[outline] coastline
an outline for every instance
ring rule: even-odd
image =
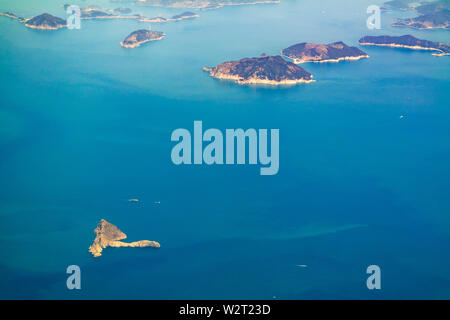
[[[296,80],[288,80],[278,81],[265,79],[251,78],[245,80],[241,77],[236,75],[218,74],[213,74],[213,68],[203,67],[202,70],[208,72],[211,77],[222,80],[230,80],[240,85],[258,84],[262,84],[275,86],[280,85],[293,85],[303,83],[311,83],[316,81],[312,79],[313,76],[311,75],[311,80],[300,79]]]
[[[101,256],[104,248],[111,247],[137,247],[141,248],[148,247],[160,248],[160,243],[156,242],[157,241],[142,240],[129,243],[120,241],[126,239],[128,236],[115,226],[103,219],[101,219],[98,225],[94,230],[96,236],[88,251],[92,254],[95,259]]]
[[[0,16],[3,16],[8,17],[14,19],[19,19],[17,16],[11,13],[4,12],[0,12]]]
[[[203,10],[212,10],[221,8],[227,6],[238,6],[247,5],[270,4],[278,4],[282,1],[280,0],[267,0],[263,1],[257,1],[245,3],[224,3],[211,6],[212,5],[192,5],[176,4],[178,3],[166,5],[156,4],[136,3],[136,6],[150,6],[154,7],[173,8],[187,8]]]
[[[177,18],[175,19],[171,18],[167,18],[157,17],[149,18],[142,16],[137,15],[125,16],[121,15],[115,16],[109,16],[87,17],[82,17],[79,19],[84,20],[90,20],[111,19],[125,19],[136,20],[140,22],[161,23],[163,23],[171,21],[181,21],[187,19],[197,18],[201,16],[197,14],[195,15]]]
[[[82,20],[86,20],[103,19],[133,19],[137,20],[142,17],[140,16],[125,16],[120,15],[116,16],[107,16],[89,17],[90,16],[86,17],[81,16],[80,19]]]
[[[357,61],[366,58],[370,58],[370,55],[352,56],[343,57],[335,59],[317,60],[307,60],[292,58],[283,54],[282,50],[281,52],[281,56],[291,60],[296,64],[311,63],[338,63],[342,61]]]
[[[183,16],[176,18],[170,18],[156,17],[148,18],[144,16],[138,15],[116,15],[106,16],[108,15],[100,16],[81,16],[80,19],[83,20],[111,20],[118,19],[131,20],[135,20],[139,22],[152,23],[157,23],[176,22],[188,19],[198,18],[201,15],[195,14],[196,15]],[[61,25],[57,27],[50,27],[34,26],[26,23],[33,18],[26,19],[19,17],[12,13],[8,12],[0,12],[0,16],[4,16],[11,19],[17,20],[21,23],[24,23],[26,27],[34,29],[45,30],[57,30],[66,27],[66,25]]]
[[[412,46],[396,44],[385,44],[367,43],[360,43],[360,45],[365,46],[379,46],[384,47],[401,48],[405,48],[414,50],[431,51],[436,51],[439,53],[434,53],[431,55],[437,56],[441,56],[450,55],[450,53],[447,53],[437,48],[432,48],[417,46]]]
[[[2,16],[16,20],[17,20],[22,23],[25,23],[31,19],[26,19],[18,16],[12,13],[8,12],[0,12],[0,16]]]
[[[59,25],[55,27],[43,26],[38,26],[30,25],[26,23],[25,22],[25,27],[32,29],[43,30],[56,30],[64,28],[68,27],[65,25]]]
[[[445,26],[439,26],[421,27],[416,27],[412,25],[414,24],[406,25],[405,25],[394,23],[390,25],[392,26],[390,27],[405,28],[410,28],[418,30],[438,30],[436,29],[450,30],[450,28]]]
[[[162,40],[165,36],[165,34],[161,36],[161,37],[153,39],[149,39],[133,43],[134,44],[125,44],[124,42],[120,42],[120,45],[125,48],[135,48],[140,46],[145,43],[155,41]]]

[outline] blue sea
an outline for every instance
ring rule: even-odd
[[[415,12],[383,13],[381,30],[366,29],[367,6],[383,2],[378,0],[284,0],[279,4],[235,6],[208,11],[190,10],[201,14],[198,19],[151,25],[152,30],[163,31],[167,38],[135,49],[124,49],[118,44],[132,31],[150,27],[148,23],[123,20],[82,21],[81,30],[42,31],[29,29],[14,19],[0,18],[0,298],[9,299],[450,299],[450,57],[435,57],[428,52],[372,47],[363,48],[371,58],[353,62],[301,65],[318,80],[311,84],[284,87],[242,86],[212,78],[201,68],[240,58],[279,54],[280,50],[299,42],[327,43],[341,41],[354,46],[363,35],[411,35],[428,40],[450,42],[450,34],[442,29],[425,31],[389,27],[395,17],[415,16]],[[276,176],[260,176],[258,166],[175,166],[171,160],[171,132],[179,127],[193,131],[193,121],[202,120],[204,128],[253,128],[280,129],[280,170]],[[95,237],[93,230],[102,218],[118,226],[133,241],[145,239],[161,242],[161,249],[106,248],[100,258],[93,258],[87,250]],[[46,12],[65,18],[64,0],[29,1],[23,0],[0,0],[0,11],[10,11],[27,18]],[[74,4],[115,8],[123,5],[149,17],[160,15],[167,17],[186,11],[181,8],[136,7],[133,3],[111,3],[105,0],[70,1]],[[66,289],[66,267],[75,264],[81,267],[81,290]],[[367,266],[378,265],[381,269],[381,290],[367,290]],[[129,203],[129,198],[139,198],[139,203]]]

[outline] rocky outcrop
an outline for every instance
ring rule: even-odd
[[[408,27],[422,30],[427,29],[450,29],[450,10],[444,10],[442,11],[426,14],[413,18],[401,19],[397,19],[397,21],[391,25],[394,27]]]
[[[409,10],[416,10],[419,16],[411,18],[400,18],[391,25],[394,27],[407,27],[421,30],[428,29],[450,29],[450,1],[448,0],[422,1],[424,2],[413,0],[396,0],[392,1],[385,2],[385,7],[394,10],[400,10],[404,11]]]
[[[21,17],[19,17],[13,13],[9,12],[0,12],[0,16],[4,16],[9,18],[18,20],[20,22],[26,22],[27,20]]]
[[[285,84],[308,83],[313,81],[313,76],[302,68],[291,62],[286,61],[280,56],[261,56],[256,58],[247,58],[235,61],[224,62],[215,67],[209,68],[204,66],[203,70],[209,72],[210,76],[215,78],[232,80],[239,84],[259,84],[280,85]]]
[[[140,30],[138,30],[133,32],[129,35],[126,37],[124,41],[120,43],[121,46],[127,48],[134,48],[139,46],[144,43],[152,41],[162,40],[165,36],[165,34],[161,32],[157,31],[152,31],[144,29]]]
[[[55,30],[66,27],[66,21],[58,17],[56,17],[47,13],[45,13],[30,19],[26,21],[25,26],[29,28],[45,30]]]
[[[282,50],[281,54],[286,57],[293,60],[297,64],[308,62],[318,62],[322,63],[327,62],[337,62],[345,60],[357,60],[370,57],[365,52],[355,47],[350,47],[342,42],[336,42],[326,45],[322,44],[302,43],[297,44]]]
[[[94,231],[96,235],[93,244],[89,248],[89,252],[95,257],[100,257],[104,248],[109,247],[149,247],[160,248],[160,243],[153,241],[144,240],[128,243],[119,241],[127,238],[126,234],[124,233],[114,225],[110,223],[103,219],[102,218]]]

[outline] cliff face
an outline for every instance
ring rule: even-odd
[[[160,40],[164,38],[165,34],[161,32],[157,31],[152,31],[144,29],[140,30],[138,30],[133,32],[128,36],[126,37],[124,41],[120,43],[122,47],[131,48],[137,47],[140,45],[146,42]]]
[[[263,56],[255,58],[247,58],[235,61],[226,62],[222,63],[215,67],[211,68],[204,68],[205,71],[209,72],[211,76],[220,79],[227,79],[232,80],[240,84],[259,84],[257,83],[274,85],[283,84],[292,84],[312,81],[313,76],[302,68],[292,63],[285,60],[280,56]]]
[[[145,240],[138,241],[136,242],[126,243],[119,241],[127,238],[127,236],[119,229],[114,225],[102,219],[94,230],[96,237],[93,243],[89,248],[89,252],[95,257],[101,256],[103,249],[109,246],[112,247],[152,247],[159,248],[160,244],[157,242]]]
[[[66,27],[66,21],[60,18],[51,15],[47,13],[45,13],[31,19],[27,21],[26,22],[25,26],[30,28],[46,30],[46,29],[50,30],[54,30]]]
[[[337,62],[343,60],[357,60],[363,58],[368,58],[367,54],[361,50],[355,47],[350,47],[342,42],[336,42],[326,45],[322,44],[302,43],[296,44],[281,51],[282,55],[292,59],[294,63],[315,62]]]
[[[433,55],[441,56],[450,54],[450,45],[446,43],[435,42],[426,40],[419,39],[411,35],[397,36],[389,36],[385,35],[383,36],[367,36],[360,39],[359,41],[361,45],[387,46],[392,47],[400,47],[413,49],[420,50],[426,50],[437,51],[437,53],[433,53]]]

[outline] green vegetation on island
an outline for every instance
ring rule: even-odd
[[[257,84],[280,85],[287,84],[308,83],[313,81],[313,76],[302,68],[291,62],[286,61],[280,56],[268,56],[264,55],[254,58],[245,58],[240,60],[221,63],[215,67],[204,67],[203,70],[208,72],[213,78],[231,80],[239,84]]]
[[[408,27],[422,30],[425,29],[450,29],[449,19],[450,20],[450,0],[439,0],[431,2],[420,2],[412,0],[395,0],[393,1],[389,1],[384,4],[385,8],[392,10],[400,10],[404,11],[409,10],[414,10],[419,14],[418,17],[397,19],[398,20],[391,25],[394,27]]]
[[[66,20],[59,18],[47,13],[45,13],[25,21],[25,26],[29,28],[45,30],[55,30],[66,27]]]
[[[367,36],[360,39],[359,42],[361,45],[372,46],[382,46],[400,48],[406,48],[416,50],[426,50],[435,51],[432,55],[439,56],[450,55],[450,44],[446,43],[435,42],[426,40],[419,39],[411,35],[397,36],[390,36],[384,35],[382,36]]]
[[[322,44],[304,43],[295,44],[281,51],[281,55],[293,60],[297,64],[308,62],[317,62],[321,63],[326,62],[337,62],[345,60],[357,60],[370,57],[365,52],[355,47],[350,47],[342,42],[337,42],[326,45]]]
[[[134,48],[139,46],[144,43],[152,41],[162,40],[165,36],[165,34],[161,32],[142,29],[143,30],[138,30],[131,33],[131,34],[126,37],[124,41],[120,43],[121,46],[127,48]]]

